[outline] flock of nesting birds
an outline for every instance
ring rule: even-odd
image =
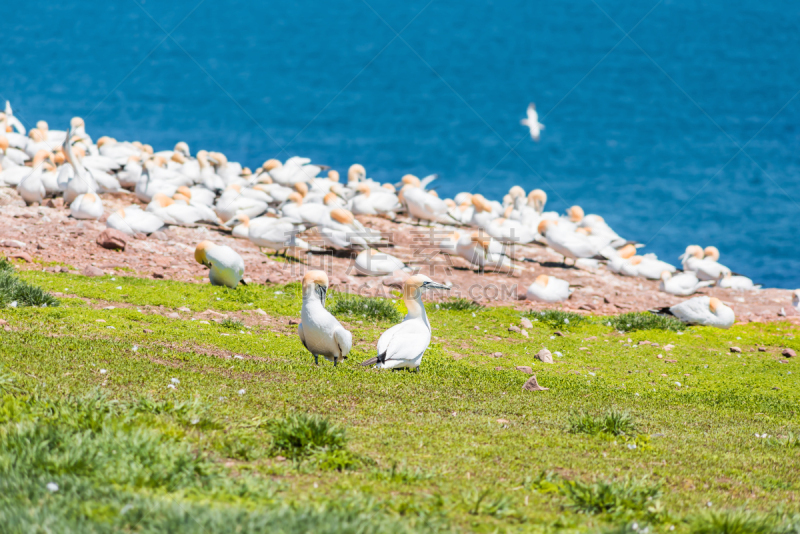
[[[254,172],[218,152],[199,151],[192,155],[187,144],[179,141],[172,150],[158,151],[137,141],[124,142],[105,136],[93,141],[79,116],[72,119],[67,130],[51,130],[44,120],[27,132],[7,102],[5,112],[0,114],[0,187],[14,187],[26,204],[41,203],[47,198],[61,196],[75,219],[99,219],[105,212],[100,193],[131,191],[145,207],[133,204],[108,215],[106,225],[130,235],[150,234],[168,225],[194,226],[200,224],[218,225],[231,231],[233,236],[282,254],[299,254],[328,249],[358,252],[354,262],[358,274],[383,275],[410,269],[399,259],[375,248],[382,240],[381,234],[362,225],[354,215],[373,215],[395,220],[401,214],[442,230],[443,236],[436,244],[443,253],[462,257],[478,270],[513,272],[517,265],[512,248],[535,244],[549,247],[577,267],[593,269],[603,262],[608,270],[619,275],[659,280],[661,292],[689,297],[702,287],[713,286],[743,290],[758,290],[749,278],[737,275],[721,263],[717,248],[689,245],[681,258],[682,271],[652,254],[637,254],[638,245],[621,237],[600,217],[573,205],[565,214],[545,210],[547,195],[539,188],[528,193],[514,185],[500,202],[466,191],[444,200],[430,187],[437,175],[420,178],[406,174],[397,184],[375,182],[360,163],[349,167],[345,184],[337,171],[297,156],[283,162],[271,158]],[[403,293],[409,313],[404,322],[385,333],[378,342],[378,357],[372,362],[382,367],[417,367],[430,339],[430,327],[419,296],[426,289],[448,289],[418,274],[407,279]],[[311,352],[335,361],[346,356],[352,341],[349,334],[324,308],[327,278],[317,270],[305,274],[300,338]],[[232,248],[204,241],[195,250],[195,259],[209,268],[210,283],[235,288],[242,280],[245,266],[241,257]],[[699,295],[668,309],[686,323],[727,328],[735,321],[733,310],[717,299]],[[568,299],[572,291],[568,282],[553,276],[539,275],[527,289],[528,299],[556,303]],[[543,127],[530,113],[525,123],[538,133]],[[793,304],[800,312],[800,289],[794,292]],[[301,234],[313,228],[314,239],[303,238]]]

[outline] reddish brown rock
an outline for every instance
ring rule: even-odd
[[[85,267],[82,272],[82,275],[89,277],[103,276],[105,274],[103,270],[97,267],[89,265]]]
[[[0,242],[0,247],[13,248],[25,248],[25,243],[21,241],[13,239],[5,239]]]
[[[50,198],[45,201],[43,205],[46,207],[57,209],[63,208],[64,204],[64,200],[62,196],[57,198]]]
[[[533,375],[532,367],[528,366],[516,366],[515,369],[529,375]]]
[[[741,348],[734,346],[733,346],[729,349],[731,353],[740,353],[742,352]]]
[[[550,389],[539,385],[535,375],[533,375],[526,381],[522,387],[522,391],[545,391]]]
[[[96,242],[101,247],[112,250],[125,250],[125,249],[129,236],[118,230],[110,228],[107,228],[98,235]]]
[[[796,357],[796,353],[793,349],[787,348],[786,348],[782,350],[782,356],[789,358],[793,358]]]
[[[553,360],[552,353],[547,349],[541,349],[536,355],[535,357],[544,363],[553,364]]]
[[[10,254],[8,257],[12,259],[20,259],[26,262],[26,263],[30,263],[33,261],[31,256],[28,253],[21,251]]]

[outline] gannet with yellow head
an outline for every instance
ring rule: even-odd
[[[209,278],[212,285],[225,286],[231,288],[236,288],[241,281],[244,273],[244,262],[241,256],[235,251],[227,246],[221,245],[217,245],[210,241],[203,241],[197,245],[195,252],[195,258],[197,262],[209,268]]]
[[[326,298],[328,287],[328,277],[324,271],[314,270],[306,272],[302,280],[302,297],[301,322],[298,326],[298,334],[305,348],[311,352],[317,365],[319,354],[336,365],[339,361],[346,358],[352,346],[352,336],[325,307]]]

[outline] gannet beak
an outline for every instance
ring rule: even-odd
[[[328,288],[320,285],[316,285],[316,291],[323,305],[325,304],[327,291]]]
[[[429,289],[437,289],[450,290],[450,287],[446,286],[446,285],[431,281],[432,282],[426,282],[422,285],[426,290]]]

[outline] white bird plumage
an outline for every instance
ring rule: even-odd
[[[340,323],[325,307],[325,303],[328,286],[328,278],[324,271],[313,270],[306,273],[302,281],[303,295],[301,314],[301,322],[298,326],[298,334],[305,348],[311,352],[317,365],[319,354],[336,366],[340,360],[346,358],[352,346],[352,334],[343,327]]]
[[[538,113],[534,103],[530,103],[527,109],[527,118],[520,121],[520,124],[528,127],[532,139],[537,142],[540,140],[540,132],[545,129],[545,125],[541,124],[539,121]]]

